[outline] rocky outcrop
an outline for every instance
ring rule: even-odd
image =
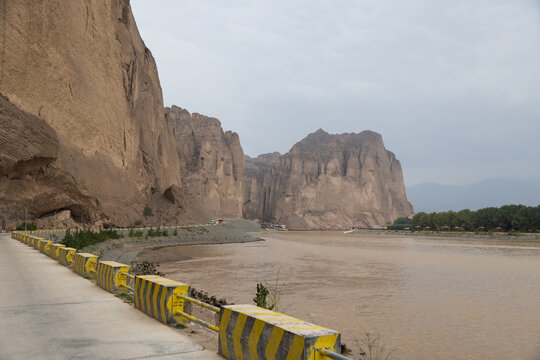
[[[162,192],[173,184],[181,185],[180,168],[172,132],[165,122],[161,90],[155,62],[139,35],[128,0],[50,0],[46,1],[24,0],[3,1],[0,19],[0,93],[7,97],[1,101],[2,120],[0,131],[4,131],[0,145],[1,162],[0,169],[0,203],[12,211],[10,217],[19,220],[22,216],[21,208],[28,206],[32,216],[42,216],[59,209],[70,211],[73,217],[89,220],[107,219],[122,224],[128,224],[141,217],[143,207],[153,193]]]
[[[224,132],[218,119],[209,117],[195,113],[191,114],[186,110],[176,106],[165,109],[165,117],[172,128],[177,148],[183,180],[184,195],[192,201],[199,204],[210,217],[219,217],[242,218],[242,184],[244,169],[244,154],[237,134],[230,131]]]
[[[246,217],[287,224],[294,228],[348,228],[354,226],[381,224],[398,216],[411,214],[412,209],[405,196],[400,165],[393,154],[385,150],[380,135],[373,133],[330,135],[321,130],[298,143],[285,156],[275,153],[245,160],[237,133],[223,131],[219,120],[174,107],[164,110],[158,74],[153,57],[140,38],[128,0],[0,0],[0,219],[11,227],[22,220],[26,209],[31,217],[49,223],[62,214],[62,224],[112,222],[122,226],[136,223],[159,224],[199,223],[211,217]],[[142,217],[145,205],[152,210]]]
[[[401,167],[393,152],[385,150],[381,135],[370,131],[354,134],[331,135],[322,130],[317,130],[295,145],[287,154],[280,156],[269,154],[247,160],[244,181],[244,200],[243,215],[247,218],[284,224],[296,229],[344,229],[384,224],[398,217],[411,215],[413,210],[406,197]]]

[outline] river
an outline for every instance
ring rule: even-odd
[[[390,358],[394,360],[445,359],[515,359],[540,360],[540,243],[512,242],[362,235],[346,235],[339,232],[283,232],[267,231],[255,234],[267,241],[252,243],[167,248],[168,252],[176,252],[193,258],[184,261],[162,264],[160,270],[168,276],[238,304],[253,302],[257,282],[264,282],[272,289],[276,283],[280,294],[280,310],[289,315],[340,331],[344,342],[355,351],[351,355],[357,359],[358,341],[365,339],[365,333],[378,334],[388,349],[394,350]]]

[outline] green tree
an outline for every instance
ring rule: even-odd
[[[475,212],[472,211],[468,209],[464,209],[462,210],[461,210],[455,214],[455,226],[458,226],[462,228],[467,231],[471,231],[474,230],[475,220]]]

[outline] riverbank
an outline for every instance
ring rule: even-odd
[[[168,236],[146,237],[146,231],[142,231],[138,236],[130,236],[129,231],[123,231],[124,238],[108,241],[85,247],[80,251],[94,253],[104,260],[110,260],[128,264],[135,263],[140,263],[145,261],[158,263],[185,260],[189,258],[183,255],[175,249],[179,247],[194,245],[212,245],[255,242],[263,240],[253,235],[264,230],[255,222],[247,220],[229,220],[226,224],[183,227],[176,229],[176,235],[174,229],[168,229]]]
[[[397,230],[376,230],[363,229],[359,230],[355,230],[345,235],[357,235],[401,237],[414,237],[441,238],[447,238],[466,240],[490,240],[536,242],[540,242],[540,233],[516,233],[494,232],[455,232],[433,231],[419,231]]]

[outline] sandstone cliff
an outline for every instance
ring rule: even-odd
[[[191,114],[186,110],[176,106],[164,109],[166,118],[173,130],[180,162],[185,197],[200,206],[209,217],[223,217],[242,218],[242,184],[244,169],[244,154],[237,134],[230,131],[224,132],[219,120],[195,113]]]
[[[153,193],[161,193],[171,185],[181,185],[179,162],[171,129],[165,123],[161,90],[155,62],[139,35],[128,0],[0,0],[0,93],[5,95],[0,104],[2,114],[0,152],[4,155],[0,169],[0,204],[11,211],[9,218],[20,220],[23,214],[20,210],[27,206],[32,216],[39,216],[59,210],[69,210],[77,220],[83,217],[90,220],[106,219],[123,225],[141,217],[143,206]]]
[[[384,148],[381,135],[370,131],[365,131],[359,134],[331,135],[319,129],[295,145],[287,154],[280,156],[270,154],[247,160],[244,181],[244,217],[264,221],[286,224],[291,228],[300,229],[346,229],[359,226],[381,225],[398,217],[412,214],[412,207],[406,198],[401,167],[394,154]]]

